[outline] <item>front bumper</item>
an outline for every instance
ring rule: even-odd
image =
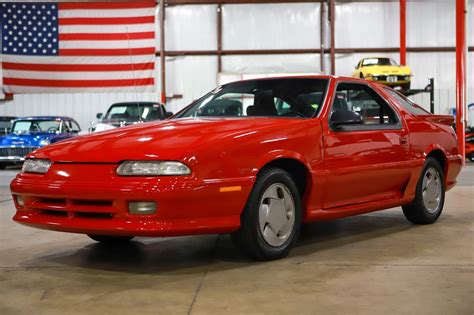
[[[0,156],[0,162],[5,163],[19,163],[24,162],[25,158],[26,157],[14,156]]]
[[[47,175],[27,174],[19,174],[11,184],[11,190],[17,211],[13,220],[19,223],[38,228],[67,232],[106,235],[161,236],[171,236],[201,234],[225,233],[237,230],[240,225],[240,214],[244,207],[254,181],[254,177],[212,180],[200,180],[190,177],[117,177],[114,172],[116,164],[53,164]],[[129,201],[154,201],[157,206],[157,213],[152,215],[133,215],[128,212]],[[222,192],[221,187],[241,187],[240,191],[230,191]],[[20,206],[17,201],[17,196],[22,196],[24,206]]]
[[[398,78],[396,81],[387,81],[386,76],[382,77],[375,78],[371,76],[370,76],[366,79],[368,80],[382,84],[390,86],[400,86],[409,84],[412,81]]]

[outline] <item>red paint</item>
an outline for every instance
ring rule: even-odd
[[[162,104],[166,104],[166,93],[162,92],[161,95],[161,102]]]
[[[463,158],[463,165],[465,162],[465,133],[464,116],[466,105],[466,37],[466,0],[456,0],[456,131],[458,139],[458,143],[459,151]]]
[[[48,87],[57,87],[61,88],[76,87],[110,87],[129,86],[154,85],[154,78],[137,79],[109,80],[50,80],[32,79],[10,78],[4,78],[3,81],[5,85],[27,86]]]
[[[155,39],[155,32],[135,32],[133,33],[67,33],[59,34],[59,40],[64,41],[87,40],[127,40],[150,39]]]
[[[117,25],[132,24],[137,24],[154,23],[156,17],[152,16],[140,16],[138,17],[130,17],[110,18],[106,18],[102,17],[98,18],[62,18],[58,20],[58,25],[112,25],[119,24]]]
[[[124,2],[126,1],[120,2],[73,2],[69,3],[63,2],[58,3],[59,9],[62,10],[71,10],[86,9],[90,10],[95,9],[123,9],[152,8],[156,5],[154,0],[148,1],[132,1]]]
[[[37,71],[60,72],[70,72],[74,71],[81,72],[114,71],[129,71],[150,70],[154,69],[155,63],[153,62],[146,63],[122,64],[38,64],[18,63],[2,62],[3,69],[14,70]]]
[[[465,139],[471,139],[470,141],[465,141],[465,157],[471,159],[469,160],[474,161],[474,140],[471,140],[474,139],[474,133],[469,133],[465,135]]]
[[[240,216],[259,172],[267,164],[278,159],[291,159],[304,165],[307,171],[307,188],[302,198],[305,222],[339,218],[406,204],[412,201],[424,161],[435,150],[443,156],[447,190],[452,187],[461,168],[461,160],[454,131],[443,118],[439,121],[433,115],[414,116],[402,108],[377,84],[366,82],[391,104],[402,121],[401,130],[334,132],[329,127],[328,118],[336,83],[340,81],[365,82],[360,79],[329,77],[331,81],[327,97],[318,117],[310,119],[286,118],[236,118],[180,119],[142,124],[76,138],[48,146],[31,154],[29,158],[47,158],[54,162],[48,174],[19,174],[11,184],[12,195],[22,195],[26,206],[17,208],[15,221],[38,228],[80,233],[153,236],[166,236],[232,232],[239,228]],[[193,172],[188,176],[136,177],[119,177],[115,173],[118,163],[124,160],[177,160],[186,163]],[[127,214],[128,201],[156,201],[157,215],[138,216]],[[220,187],[241,186],[241,191],[220,192]]]
[[[400,64],[403,66],[407,65],[406,64],[406,0],[400,0]]]

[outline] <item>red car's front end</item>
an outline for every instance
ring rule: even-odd
[[[218,181],[205,183],[192,176],[181,177],[167,176],[158,178],[150,177],[138,178],[122,177],[115,174],[117,164],[110,163],[96,164],[64,163],[53,163],[48,173],[43,175],[21,173],[10,185],[17,209],[14,220],[20,223],[53,230],[93,234],[151,236],[166,236],[191,234],[228,232],[238,228],[240,212],[245,203],[245,199],[241,198],[242,194],[215,194],[224,185]],[[238,186],[245,192],[251,189],[252,178],[241,178],[225,184],[227,186]],[[131,207],[154,204],[155,213],[149,214],[131,213]]]
[[[292,133],[284,146],[296,146],[307,134],[307,127],[296,120],[290,121],[285,130],[280,129],[281,119],[183,119],[143,124],[78,138],[42,149],[29,156],[32,161],[40,160],[51,161],[50,167],[45,174],[22,172],[11,182],[11,189],[17,210],[13,220],[26,225],[51,230],[79,233],[124,236],[170,236],[232,232],[240,227],[240,216],[255,180],[257,169],[247,166],[265,162],[265,156],[272,152],[273,139],[281,140]],[[158,161],[180,161],[190,169],[190,173],[183,175],[145,176],[129,176],[119,175],[118,168],[126,161]],[[252,140],[235,147],[235,141],[251,136]]]

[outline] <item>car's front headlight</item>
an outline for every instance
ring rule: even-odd
[[[50,144],[52,142],[48,139],[42,139],[39,143],[40,146],[46,146]]]
[[[188,175],[192,173],[188,166],[180,162],[174,161],[123,161],[119,166],[116,171],[118,175],[123,176],[154,176],[173,175],[177,176],[184,175]]]
[[[25,173],[34,173],[43,174],[47,173],[52,163],[50,160],[42,159],[28,159],[23,163],[22,172]]]

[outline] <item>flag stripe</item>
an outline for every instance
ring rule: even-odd
[[[70,3],[62,2],[58,3],[59,9],[62,10],[67,10],[88,9],[124,9],[147,8],[152,8],[156,6],[155,1],[141,1],[133,2],[127,1],[129,2],[78,2]]]
[[[155,25],[150,23],[148,24],[134,24],[112,25],[102,25],[98,27],[95,25],[65,25],[59,26],[59,33],[63,34],[90,33],[96,34],[107,33],[123,33],[146,32],[155,32]]]
[[[146,48],[118,49],[59,49],[59,56],[117,56],[122,55],[120,56],[133,55],[146,55],[155,53],[155,47],[144,47]]]
[[[150,70],[122,71],[106,72],[46,72],[15,70],[4,70],[3,72],[4,78],[26,79],[43,80],[45,79],[50,80],[65,80],[69,81],[82,80],[88,81],[89,80],[119,80],[139,78],[143,79],[146,78],[153,78],[154,74],[153,68]]]
[[[59,49],[122,49],[147,48],[151,48],[156,47],[156,42],[154,38],[152,39],[130,40],[125,40],[111,41],[113,40],[105,41],[60,41],[59,45]]]
[[[61,93],[70,94],[71,92],[78,93],[112,93],[110,92],[119,93],[142,92],[153,92],[153,87],[150,85],[132,86],[110,87],[86,87],[84,88],[76,87],[73,89],[69,87],[47,87],[23,86],[15,85],[11,86],[5,85],[4,88],[4,92],[18,94],[22,93],[35,94]]]
[[[123,64],[130,64],[130,62],[137,63],[146,63],[155,61],[155,56],[150,54],[151,55],[138,55],[132,56],[132,62],[129,55],[123,56],[55,56],[54,59],[48,58],[41,56],[32,56],[24,55],[26,56],[12,55],[2,55],[2,62],[31,64],[58,64],[89,65],[102,64],[106,65]]]
[[[55,72],[98,72],[102,71],[107,72],[114,71],[129,71],[152,70],[155,66],[154,62],[143,63],[125,64],[56,64],[41,64],[21,63],[3,62],[3,70],[14,70]]]
[[[154,85],[154,78],[138,78],[134,80],[133,79],[117,80],[48,80],[44,79],[40,80],[32,79],[7,78],[3,78],[4,84],[14,86],[26,86],[49,87],[67,87],[71,88],[80,87],[106,87],[129,86],[133,86]]]
[[[134,33],[77,33],[63,34],[59,34],[60,41],[82,40],[86,41],[95,40],[101,40],[99,41],[106,40],[104,41],[111,40],[126,40],[149,39],[155,39],[155,32],[136,32]]]
[[[59,25],[101,25],[108,25],[115,24],[119,25],[126,24],[139,24],[154,23],[155,17],[153,16],[141,16],[139,17],[132,17],[126,18],[128,17],[116,18],[62,18],[58,20]]]
[[[142,9],[135,9],[105,10],[95,10],[91,9],[77,10],[59,10],[58,15],[59,19],[66,18],[86,18],[84,17],[93,18],[130,17],[145,16],[150,16],[156,14],[155,8],[146,8]]]

